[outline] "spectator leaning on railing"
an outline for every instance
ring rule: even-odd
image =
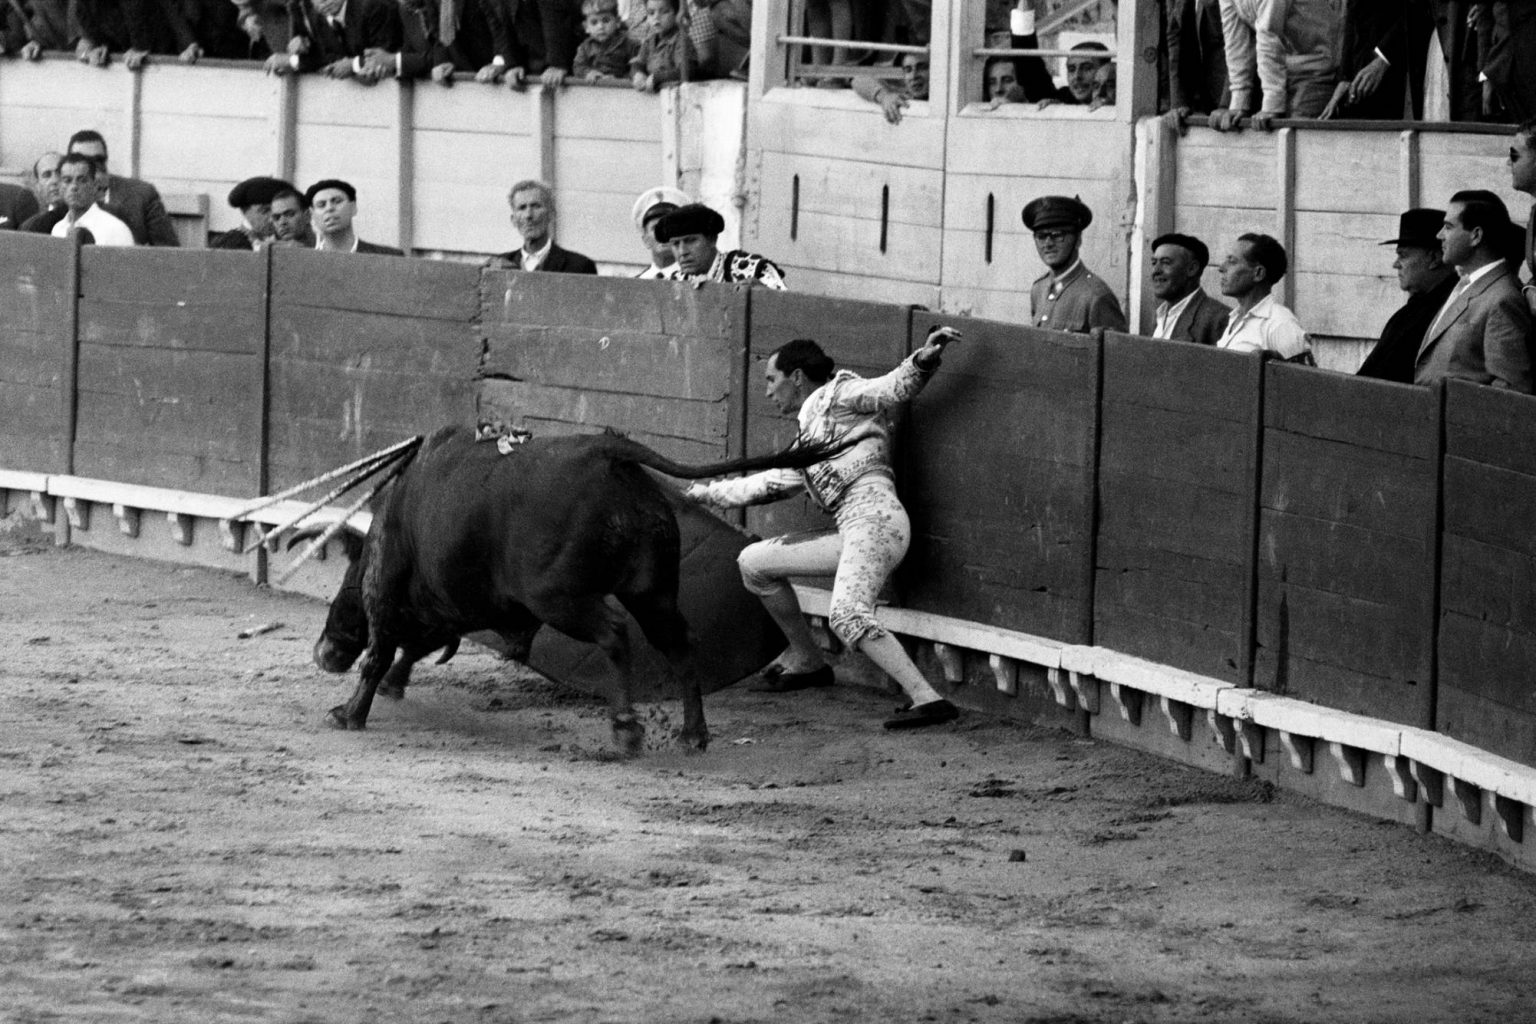
[[[1336,48],[1341,26],[1336,0],[1220,0],[1231,107],[1211,112],[1209,125],[1220,132],[1234,128],[1239,118],[1253,109],[1256,91],[1261,101],[1251,120],[1255,128],[1268,131],[1278,117],[1316,118],[1323,112],[1333,94],[1337,75]]]
[[[1230,104],[1228,88],[1225,46],[1218,0],[1164,0],[1164,44],[1169,108],[1181,124],[1191,113],[1198,112],[1208,115],[1214,111],[1228,108]]]
[[[318,70],[331,78],[354,78],[369,85],[386,75],[384,68],[364,63],[369,49],[395,53],[401,50],[402,30],[397,3],[393,0],[291,0],[292,34],[286,53],[271,55],[266,64],[268,72],[279,75]]]

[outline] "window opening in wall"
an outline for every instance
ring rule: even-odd
[[[1008,103],[1079,106],[1092,111],[1115,102],[1117,76],[1115,50],[1116,4],[1111,0],[1016,0],[1012,3],[987,0],[983,44],[971,51],[972,59],[981,63],[981,98],[994,109]]]

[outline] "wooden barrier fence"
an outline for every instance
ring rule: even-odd
[[[1061,701],[1096,710],[1107,697],[1087,685],[1070,649],[1112,650],[1205,681],[1164,707],[1177,734],[1188,734],[1188,710],[1228,686],[1442,733],[1525,765],[1536,765],[1536,698],[1526,680],[1536,656],[1536,547],[1528,527],[1536,500],[1536,400],[1468,386],[1421,390],[1125,335],[1073,336],[857,302],[741,289],[528,274],[417,260],[290,251],[259,254],[74,248],[62,241],[12,236],[0,259],[0,468],[16,481],[68,476],[238,499],[272,490],[444,422],[471,422],[479,409],[547,433],[618,426],[682,459],[714,458],[772,447],[792,436],[763,398],[760,358],[791,336],[820,336],[835,357],[861,371],[880,372],[913,349],[935,322],[959,323],[965,334],[900,429],[900,480],[913,520],[913,548],[898,578],[900,616],[950,619],[1041,655]],[[802,508],[751,517],[760,531],[818,523]],[[1249,696],[1217,733],[1231,747],[1241,715],[1268,713]]]

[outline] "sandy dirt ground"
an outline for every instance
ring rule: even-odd
[[[308,660],[325,608],[224,574],[49,547],[15,528],[0,534],[0,1013],[5,1022],[918,1022],[1533,1021],[1536,881],[1480,853],[1269,790],[1057,732],[968,715],[954,726],[898,736],[877,728],[892,699],[858,686],[783,698],[728,689],[707,701],[714,743],[706,755],[686,756],[666,739],[677,707],[647,704],[648,752],[626,763],[608,757],[605,710],[469,647],[449,665],[423,669],[405,702],[378,702],[366,733],[333,732],[322,719],[353,681],[320,673]],[[242,641],[238,631],[273,621],[284,628]]]

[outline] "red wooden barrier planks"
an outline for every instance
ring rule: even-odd
[[[487,378],[479,389],[480,411],[543,434],[562,434],[612,427],[673,458],[688,462],[717,461],[731,455],[746,318],[746,290],[736,287],[683,285],[615,278],[489,270],[483,273],[479,294],[483,352],[479,369]]]
[[[1254,685],[1337,708],[1419,726],[1430,725],[1433,680],[1432,643],[1440,438],[1439,393],[1428,389],[1365,380],[1283,365],[1267,368],[1257,575],[1258,589]]]
[[[447,423],[469,423],[473,417],[472,383],[478,352],[475,333],[480,269],[468,265],[394,257],[281,249],[272,254],[270,484],[276,490],[410,436]]]
[[[1255,356],[1118,334],[1105,334],[1093,639],[1096,644],[1244,685],[1250,673],[1249,640],[1253,551],[1253,504],[1256,499],[1262,362]]]
[[[0,250],[0,366],[0,467],[35,472],[66,472],[66,432],[62,427],[71,341],[71,308],[70,285],[74,249],[67,241],[9,231]]]
[[[906,605],[916,608],[1078,644],[1091,639],[1093,482],[1095,471],[1100,342],[1096,339],[980,320],[961,320],[920,313],[913,316],[912,342],[919,345],[933,323],[952,323],[964,332],[965,340],[946,354],[944,365],[912,407],[899,479],[913,522],[913,544],[899,578]]]
[[[1447,388],[1438,692],[1436,727],[1440,732],[1524,763],[1536,765],[1536,686],[1532,686],[1532,666],[1536,664],[1536,530],[1532,529],[1536,492],[1536,399],[1455,381]]]
[[[254,254],[87,247],[82,251],[75,472],[81,475],[209,493],[252,494],[258,488],[265,274],[264,259]]]
[[[752,292],[750,307],[750,358],[745,371],[746,423],[746,450],[755,455],[782,449],[794,439],[798,425],[794,417],[783,416],[765,397],[764,373],[767,359],[778,347],[795,338],[813,338],[834,360],[838,368],[846,368],[865,376],[877,376],[890,370],[907,355],[909,310],[903,306],[758,289]],[[804,495],[747,510],[747,528],[762,536],[832,528],[833,520]],[[904,416],[899,412],[892,418],[897,427],[898,447]]]

